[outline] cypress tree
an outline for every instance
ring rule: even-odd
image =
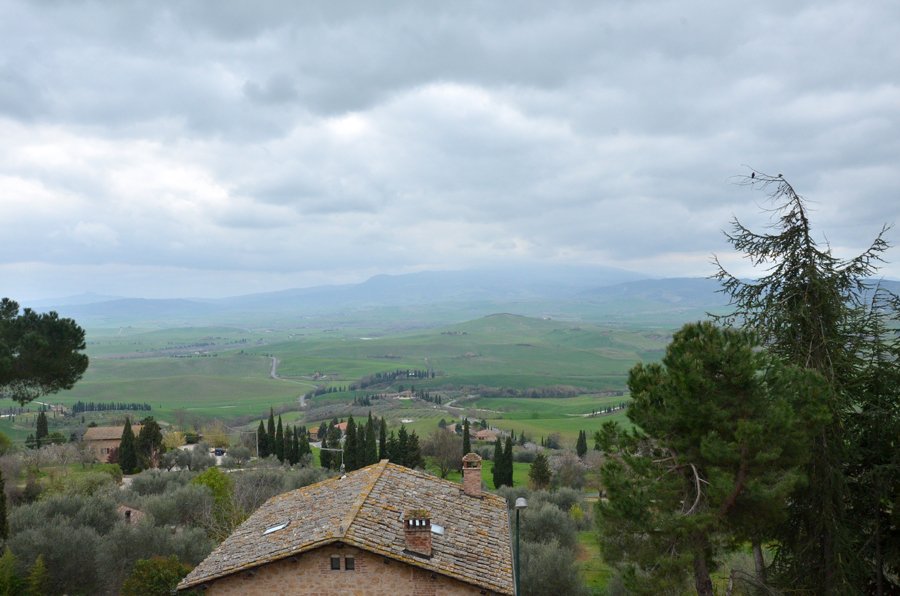
[[[357,435],[355,423],[351,414],[348,418],[344,444],[344,461],[346,471],[352,471],[358,469],[357,460]]]
[[[375,424],[370,411],[366,425],[365,437],[366,435],[365,451],[366,465],[370,465],[378,462],[378,455]]]
[[[379,445],[378,456],[379,460],[385,459],[389,459],[389,456],[387,446],[387,424],[385,418],[381,418],[379,426]]]
[[[328,433],[327,431],[320,436],[321,440],[321,449],[319,454],[320,458],[320,464],[322,468],[328,469],[331,467],[332,457],[332,452],[325,450],[330,447],[328,437]]]
[[[293,426],[290,438],[291,442],[290,455],[290,461],[291,465],[298,463],[301,455],[300,450],[300,432],[296,426]]]
[[[119,466],[124,474],[131,474],[135,472],[137,465],[137,454],[134,435],[131,427],[130,420],[126,417],[119,448],[118,453]]]
[[[398,446],[398,441],[393,431],[391,431],[389,436],[386,441],[386,448],[385,446],[386,458],[392,463],[399,463]]]
[[[512,487],[513,485],[513,453],[512,440],[510,436],[507,436],[505,443],[505,447],[503,455],[503,478],[502,483]]]
[[[397,460],[395,463],[408,467],[408,457],[409,453],[408,449],[409,435],[403,423],[398,431],[397,440]]]
[[[279,414],[275,434],[275,440],[274,444],[275,448],[275,454],[280,462],[284,462],[285,458],[285,447],[284,434],[281,416]]]
[[[466,418],[463,423],[462,448],[462,457],[471,452],[471,445],[469,423],[468,419]]]
[[[542,453],[537,453],[528,473],[533,490],[542,490],[549,486],[551,479],[551,473],[546,456]]]
[[[364,467],[367,465],[365,448],[366,450],[366,441],[365,426],[361,421],[357,426],[356,458],[357,469]]]
[[[493,460],[494,463],[492,471],[492,480],[495,488],[498,490],[503,483],[503,449],[500,438],[498,436],[495,442]]]
[[[40,448],[44,443],[43,439],[49,436],[48,424],[45,412],[41,410],[38,415],[36,423],[35,439],[37,448]]]
[[[576,445],[576,452],[579,458],[583,458],[587,451],[587,443],[586,432],[582,429],[579,433]]]
[[[272,408],[270,408],[270,415],[268,421],[267,433],[268,437],[269,454],[271,455],[276,453],[276,429],[274,416],[274,412]]]
[[[268,443],[268,435],[265,429],[264,423],[261,419],[257,431],[258,457],[265,458],[270,454]]]

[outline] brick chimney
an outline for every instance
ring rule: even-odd
[[[482,484],[481,467],[482,458],[475,453],[468,453],[462,458],[463,490],[466,495],[477,497],[481,497],[482,493],[481,488]]]
[[[412,553],[427,557],[432,557],[432,536],[430,515],[428,511],[419,509],[408,512],[405,516],[404,527],[406,550]]]

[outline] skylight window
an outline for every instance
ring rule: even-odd
[[[285,522],[280,524],[274,525],[269,527],[264,530],[263,535],[268,535],[277,531],[281,530],[285,528],[289,525],[289,522]]]
[[[445,530],[444,527],[433,523],[431,525],[431,532],[438,535],[443,535]]]

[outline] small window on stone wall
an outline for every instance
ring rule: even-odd
[[[355,561],[354,557],[345,557],[345,570],[355,570]]]
[[[341,568],[340,561],[340,557],[338,556],[331,556],[331,570],[340,570]]]

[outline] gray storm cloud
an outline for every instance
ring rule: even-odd
[[[815,225],[838,254],[862,250],[883,224],[898,221],[900,177],[900,17],[892,2],[717,3],[681,2],[451,3],[327,3],[37,3],[0,0],[0,237],[0,295],[48,296],[87,290],[88,279],[108,293],[140,295],[217,295],[356,279],[373,273],[455,268],[490,262],[575,262],[614,265],[662,275],[708,275],[710,253],[727,251],[721,232],[734,214],[752,225],[765,225],[764,196],[733,184],[748,166],[786,175],[811,202]],[[900,278],[900,269],[888,263],[884,273]]]

